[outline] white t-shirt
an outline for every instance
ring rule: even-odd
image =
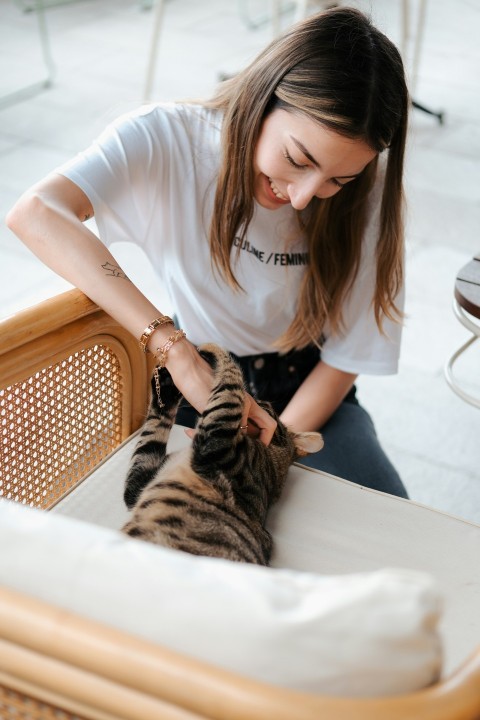
[[[110,126],[91,147],[60,168],[59,172],[69,178],[83,190],[92,204],[100,238],[107,247],[116,242],[132,242],[144,249],[163,288],[167,291],[180,325],[192,343],[215,342],[240,356],[274,351],[273,343],[289,326],[294,315],[299,287],[308,259],[305,242],[299,231],[293,209],[288,205],[272,212],[257,205],[234,267],[235,275],[245,292],[232,290],[212,268],[209,249],[208,232],[219,162],[221,114],[197,105],[164,104],[144,107],[122,117]],[[375,286],[375,250],[381,189],[378,181],[370,200],[370,217],[365,236],[362,260],[358,276],[343,309],[345,332],[340,336],[326,335],[321,358],[330,365],[346,372],[388,374],[397,371],[401,326],[384,320],[385,337],[376,327],[371,300]]]

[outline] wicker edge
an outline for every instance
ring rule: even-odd
[[[57,295],[31,307],[26,308],[2,320],[2,332],[0,336],[0,356],[7,352],[34,340],[44,334],[64,327],[73,321],[89,316],[99,311],[98,306],[79,290],[73,289]]]
[[[476,654],[450,678],[422,691],[404,696],[369,699],[332,698],[291,691],[250,680],[190,658],[11,590],[0,588],[0,631],[3,641],[0,647],[0,666],[15,688],[15,681],[30,684],[32,695],[39,697],[46,693],[67,709],[72,701],[89,719],[98,720],[109,714],[120,720],[153,720],[159,718],[207,718],[214,720],[266,720],[271,717],[280,720],[317,720],[320,716],[333,720],[385,720],[413,720],[473,720],[478,717],[480,706],[480,651]]]
[[[118,323],[100,309],[78,290],[71,290],[44,302],[35,307],[24,310],[0,322],[0,387],[3,388],[21,380],[43,369],[68,352],[73,352],[83,345],[103,342],[121,353],[122,373],[126,375],[124,391],[125,414],[124,439],[139,427],[144,421],[148,397],[148,375],[150,371],[146,357],[141,351],[136,340]]]

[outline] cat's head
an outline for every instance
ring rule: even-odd
[[[321,433],[313,431],[296,432],[286,427],[272,407],[270,403],[260,401],[260,405],[276,420],[277,426],[271,442],[281,447],[285,447],[293,445],[297,457],[304,457],[309,454],[317,452],[323,448],[324,442]]]

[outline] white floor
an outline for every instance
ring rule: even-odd
[[[480,411],[462,401],[446,385],[442,368],[453,351],[469,336],[451,313],[455,274],[480,248],[480,0],[430,0],[414,97],[425,106],[446,111],[443,127],[432,116],[413,111],[406,180],[408,198],[407,259],[407,311],[400,374],[388,378],[364,377],[359,380],[360,399],[373,415],[382,442],[399,470],[413,499],[480,524]],[[110,119],[142,102],[153,16],[146,0],[72,0],[53,6],[45,14],[56,72],[53,86],[0,109],[0,211],[2,218],[23,190],[88,143]],[[268,14],[270,3],[264,0],[168,0],[166,7],[154,88],[154,99],[173,99],[209,95],[220,73],[236,71],[271,38],[271,25],[250,28]],[[0,97],[45,78],[35,13],[21,12],[28,0],[0,0]],[[46,270],[0,223],[0,315],[5,316],[69,286]],[[371,11],[375,20],[396,42],[400,42],[400,0],[350,3]],[[117,253],[133,280],[142,278],[143,287],[153,300],[159,295],[146,262],[124,246]],[[480,396],[480,349],[475,346],[458,364],[458,374],[465,386]],[[419,0],[409,0],[414,11]]]

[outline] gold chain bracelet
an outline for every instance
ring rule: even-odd
[[[165,366],[168,352],[175,343],[186,337],[186,332],[180,329],[174,332],[161,347],[156,349],[155,356],[159,361],[154,369],[154,379],[158,402],[160,408],[164,407],[164,404],[161,399],[160,370]]]

